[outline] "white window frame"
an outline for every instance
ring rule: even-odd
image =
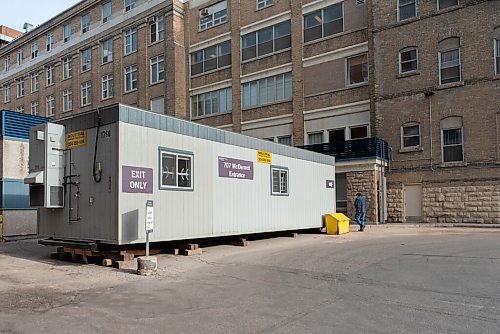
[[[228,13],[227,0],[223,0],[210,6],[203,8],[199,11],[199,18],[198,23],[199,31],[203,31],[219,25],[224,23],[228,21]],[[202,18],[209,17],[207,16],[211,16],[211,20],[206,22],[202,23]],[[224,11],[225,11],[225,15],[223,15],[215,19],[215,15]]]
[[[401,8],[400,1],[402,0],[397,0],[397,14],[398,22],[400,21],[404,21],[409,20],[418,16],[417,0],[410,0],[413,1],[415,8],[415,16],[409,17],[410,18],[401,19],[400,14],[400,6]]]
[[[16,112],[23,113],[24,113],[25,110],[23,105],[19,105],[21,106],[16,107]]]
[[[50,33],[46,35],[46,51],[49,52],[52,50],[53,46],[53,33]]]
[[[25,92],[24,79],[18,79],[16,80],[17,94],[17,98],[19,98],[23,97]]]
[[[272,172],[270,173],[271,179],[271,195],[274,196],[289,196],[289,170],[287,167],[275,166],[271,166],[270,171]],[[274,172],[278,172],[279,173],[278,178],[279,176],[279,189],[275,189],[274,184]]]
[[[438,11],[439,11],[443,10],[440,5],[441,4],[441,0],[437,0],[437,7]],[[449,6],[443,9],[451,8],[459,5],[460,4],[460,0],[457,0],[457,4],[455,5]]]
[[[274,5],[274,0],[257,0],[257,10],[263,9],[271,6]]]
[[[152,17],[152,20],[149,25],[149,32],[150,44],[152,44],[160,42],[164,40],[165,32],[164,16],[165,15],[161,14]],[[153,35],[153,27],[155,28],[154,33]],[[154,35],[154,39],[153,41],[153,37]]]
[[[19,49],[21,50],[18,50],[17,55],[17,62],[18,66],[21,66],[23,64],[24,60],[24,53],[23,49]]]
[[[81,30],[82,34],[84,34],[90,30],[91,19],[91,15],[89,11],[81,16]],[[88,17],[88,22],[86,21],[87,19]]]
[[[103,75],[101,82],[101,99],[104,100],[108,99],[113,98],[114,94],[113,93],[113,74],[108,74],[104,76]]]
[[[370,138],[371,135],[370,130],[370,125],[367,123],[363,124],[359,124],[351,125],[348,127],[349,132],[349,140],[354,140],[365,139]],[[366,133],[366,137],[358,138],[352,138],[352,129],[355,128],[362,128],[360,127],[364,127],[367,129]]]
[[[441,128],[441,147],[442,163],[445,164],[462,163],[465,161],[465,157],[464,136],[463,126],[461,127],[460,127]],[[456,130],[459,129],[461,133],[461,143],[459,144],[452,144],[446,145],[446,147],[457,146],[461,145],[462,149],[462,158],[461,160],[449,161],[445,161],[444,158],[444,152],[445,148],[444,141],[444,131],[455,130]]]
[[[62,99],[63,97],[63,112],[68,112],[73,110],[73,103],[72,94],[72,90],[70,87],[69,89],[63,90]]]
[[[399,52],[399,74],[402,75],[410,73],[418,72],[419,70],[419,48],[417,47],[410,47],[404,49]],[[402,59],[402,53],[410,52],[412,51],[415,50],[416,52],[416,58],[415,60],[405,61],[405,63],[410,63],[414,61],[416,61],[417,65],[415,70],[412,70],[403,72],[402,69],[403,62]]]
[[[159,178],[159,185],[161,190],[171,190],[190,191],[194,190],[194,181],[193,177],[194,175],[193,171],[194,167],[194,154],[191,152],[180,151],[166,148],[159,148],[159,171],[160,169]],[[163,157],[167,155],[175,158],[175,171],[171,172],[167,169],[167,171],[164,171],[163,164]],[[187,171],[178,172],[180,159],[189,160],[191,169]],[[166,174],[172,175],[175,180],[175,185],[168,185],[163,183],[163,175]],[[183,186],[179,186],[179,177],[187,177],[191,181],[188,187]]]
[[[125,31],[124,51],[124,55],[128,55],[137,52],[137,47],[138,43],[137,38],[137,28],[131,28]]]
[[[241,36],[241,47],[240,56],[241,62],[247,62],[252,61],[257,59],[271,56],[277,53],[285,51],[291,49],[291,41],[292,31],[291,20],[285,20],[277,23],[249,33]],[[266,30],[272,28],[272,42],[273,44],[271,52],[259,55],[259,45],[262,45],[264,43],[259,42],[259,33]],[[243,39],[250,35],[255,35],[255,56],[251,57],[252,58],[243,59],[243,53],[244,49],[243,44]],[[277,50],[276,43],[276,39],[285,37],[290,36],[290,46]],[[277,27],[287,23],[289,24],[290,31],[290,35],[286,35],[280,37],[276,37],[277,35]]]
[[[39,73],[35,71],[30,74],[30,87],[31,93],[36,92],[39,90]]]
[[[92,89],[92,85],[90,81],[88,81],[82,84],[81,85],[81,105],[82,107],[87,106],[91,104]]]
[[[69,79],[72,78],[72,70],[73,72],[72,64],[72,57],[70,56],[63,59],[63,64],[62,68],[63,72],[63,77],[62,75],[63,80]]]
[[[232,112],[232,87],[226,87],[224,88],[191,96],[191,119],[201,118],[213,115],[218,115]],[[215,95],[218,100],[218,110],[214,112],[213,107],[213,98]],[[226,107],[225,110],[221,108],[222,105],[221,94],[224,94],[224,102]],[[207,112],[207,105],[205,101],[208,97],[210,99],[208,104],[210,107],[210,112]],[[200,114],[199,106],[202,106],[202,109]],[[196,110],[194,110],[194,105],[196,105]]]
[[[56,68],[52,65],[48,65],[46,68],[45,72],[46,74],[46,85],[47,87],[53,85],[54,83],[54,68]]]
[[[159,83],[164,82],[165,78],[164,57],[164,55],[159,55],[150,59],[150,83],[151,85]],[[163,76],[163,78],[159,77]]]
[[[3,85],[4,97],[4,103],[9,103],[11,100],[11,89],[10,84],[5,84]]]
[[[81,51],[81,72],[84,72],[90,70],[92,66],[92,49],[90,48],[88,48]]]
[[[7,73],[10,69],[10,56],[6,56],[4,59],[4,72]]]
[[[109,22],[110,18],[111,20],[112,12],[112,1],[108,1],[104,3],[101,8],[101,21],[103,24]],[[109,15],[106,16],[105,9],[106,11],[108,4],[109,6]]]
[[[70,22],[69,24],[65,24],[63,27],[63,42],[65,43],[70,41],[71,40],[72,32],[72,27]]]
[[[112,61],[113,61],[113,47],[114,45],[113,41],[113,37],[108,39],[101,42],[101,63],[104,64],[108,63]]]
[[[439,85],[455,84],[455,83],[463,81],[462,80],[462,73],[461,54],[461,45],[460,47],[447,50],[438,52],[438,59],[439,79]],[[458,50],[458,58],[459,64],[458,62],[459,69],[459,73],[460,77],[458,81],[450,82],[452,83],[442,83],[442,74],[441,76],[442,68],[441,57],[442,53],[448,53],[446,52],[456,51],[454,50]]]
[[[46,115],[47,117],[54,116],[55,112],[55,99],[53,95],[48,95],[50,96],[46,96]]]
[[[353,87],[360,86],[368,84],[370,79],[369,77],[369,73],[370,69],[369,68],[369,63],[368,54],[367,52],[355,55],[345,58],[345,86],[348,87]],[[365,81],[360,82],[351,84],[350,81],[350,60],[361,56],[365,56],[366,58],[367,73],[367,77]]]
[[[124,92],[127,93],[138,90],[138,80],[137,65],[133,65],[129,66],[124,69]],[[135,84],[136,87],[134,87],[134,82]]]
[[[31,44],[31,59],[34,59],[38,57],[39,50],[38,49],[38,41],[37,43],[36,41]]]
[[[496,38],[495,40],[494,38],[494,61],[495,75],[500,75],[500,38]]]
[[[410,123],[406,123],[401,126],[401,131],[400,135],[401,139],[400,144],[401,149],[406,150],[416,149],[420,148],[422,143],[421,142],[422,138],[421,137],[421,127],[420,123],[414,122],[408,122]],[[404,141],[405,138],[416,137],[417,137],[417,135],[405,136],[404,133],[404,128],[411,127],[416,127],[414,126],[418,127],[418,137],[419,141],[418,145],[410,146],[405,146]]]
[[[124,11],[127,12],[131,10],[135,7],[135,0],[124,0]]]
[[[302,18],[302,35],[303,43],[311,43],[315,41],[319,41],[326,38],[331,36],[335,36],[341,34],[345,32],[345,4],[343,0],[342,2],[338,2],[325,7],[306,14]],[[342,31],[333,34],[325,35],[325,29],[324,25],[325,25],[324,19],[325,15],[325,10],[331,7],[335,6],[341,4],[342,10]],[[321,37],[309,40],[310,41],[305,41],[306,20],[306,16],[308,16],[317,11],[321,11],[321,23],[318,24],[321,25]],[[333,22],[332,20],[328,22]]]
[[[307,141],[308,145],[317,145],[325,143],[325,140],[324,131],[312,131],[307,133]],[[321,135],[321,143],[311,143],[311,139],[310,141],[311,136],[315,136],[313,135]]]
[[[262,78],[248,82],[242,83],[241,87],[241,91],[242,97],[241,104],[243,109],[249,109],[269,105],[290,101],[293,96],[293,75],[289,72],[285,72],[280,74]],[[264,102],[260,100],[262,95],[261,90],[261,82],[266,79],[266,87],[269,87],[269,80],[274,80],[274,86],[273,84],[275,95],[275,100],[271,101],[267,100]],[[250,94],[248,98],[251,104],[245,105],[245,92],[249,92]],[[255,90],[256,95],[255,99],[256,103],[252,105],[253,96],[252,91]],[[281,84],[277,82],[282,80],[282,91],[278,92],[278,86]],[[287,81],[290,87],[290,92],[287,92]],[[278,93],[281,97],[283,98],[279,98]],[[289,78],[289,81],[286,79]]]
[[[31,103],[31,107],[30,111],[31,115],[35,115],[35,116],[39,115],[39,102],[37,101],[32,101]]]

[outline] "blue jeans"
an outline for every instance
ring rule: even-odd
[[[365,226],[364,220],[365,216],[365,213],[363,212],[356,212],[355,217],[356,223],[361,227],[359,228],[364,228]]]

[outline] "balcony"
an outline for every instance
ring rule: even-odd
[[[364,159],[381,159],[385,161],[389,161],[389,146],[387,142],[377,137],[370,137],[372,138],[367,138],[351,140],[339,143],[328,143],[308,145],[303,146],[302,148],[312,151],[328,155],[334,156],[337,161],[357,160]]]

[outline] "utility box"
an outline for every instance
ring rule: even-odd
[[[349,229],[350,219],[342,213],[334,213],[325,215],[325,221],[327,234],[334,235],[339,235],[349,233]]]

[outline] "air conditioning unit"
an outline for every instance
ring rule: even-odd
[[[200,10],[200,15],[205,16],[209,15],[209,11],[208,8],[203,8],[205,9]]]

